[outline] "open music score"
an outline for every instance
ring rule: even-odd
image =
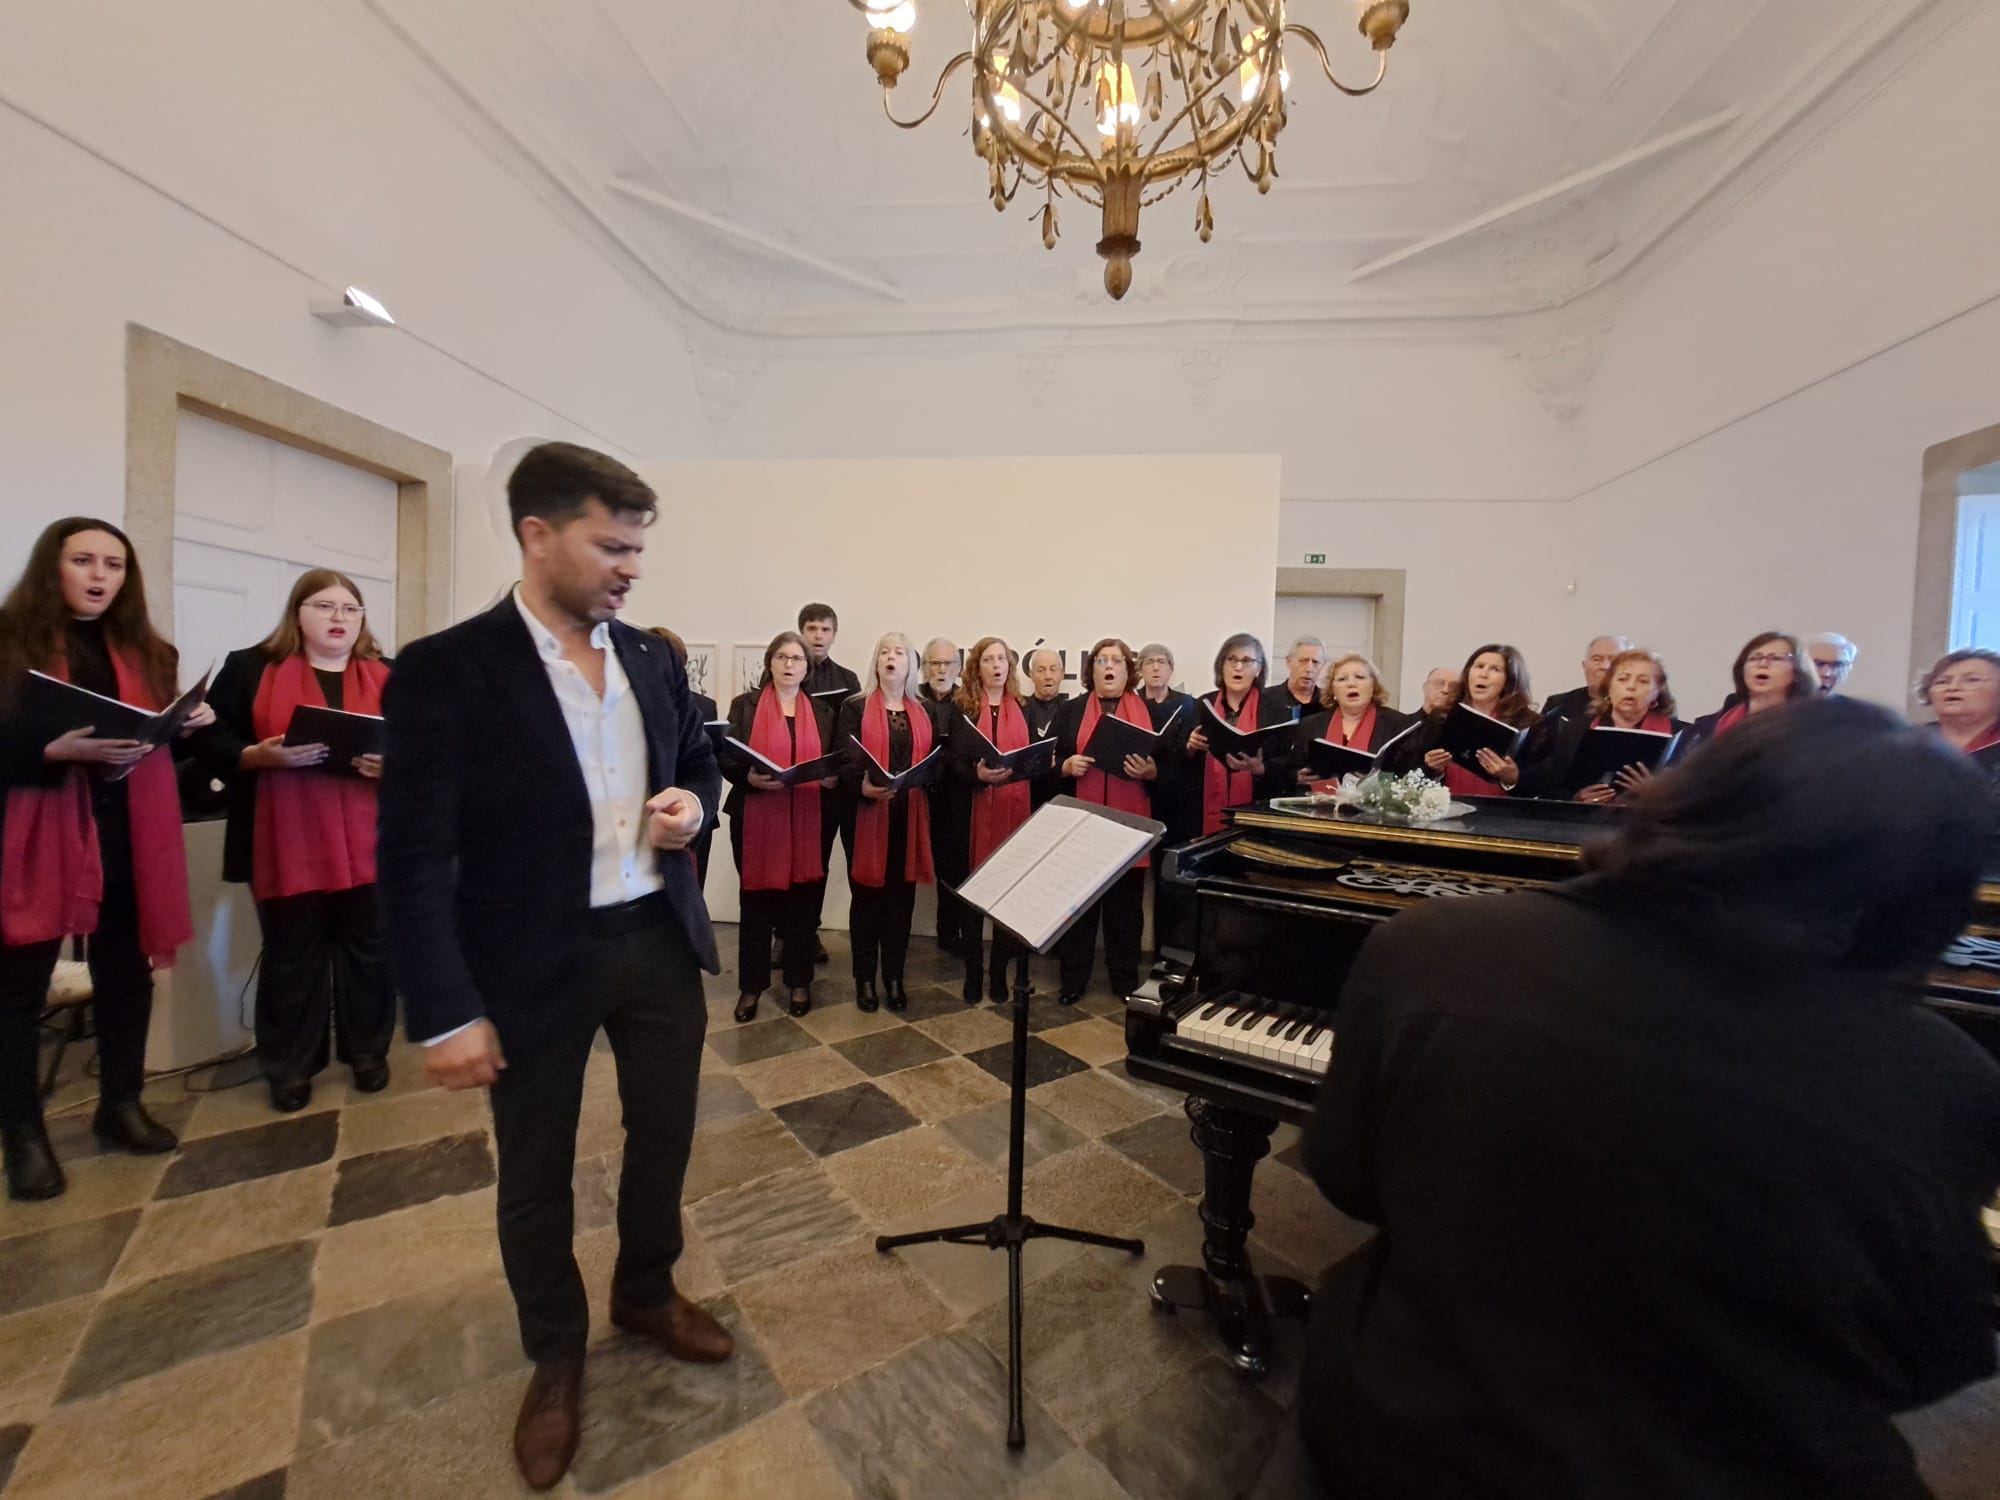
[[[960,898],[992,917],[1039,952],[1045,952],[1072,920],[1163,836],[1163,824],[1064,798],[1046,804],[994,852],[957,890]]]

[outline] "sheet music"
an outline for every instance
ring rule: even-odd
[[[1051,805],[1039,811],[998,849],[959,887],[959,897],[989,913],[1056,845],[1076,822],[1091,821],[1091,815],[1075,809]]]
[[[1107,877],[1125,869],[1152,841],[1149,833],[1106,818],[1077,813],[1075,819],[1042,858],[989,910],[992,917],[1038,948],[1043,947],[1105,882]]]

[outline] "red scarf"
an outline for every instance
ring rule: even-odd
[[[14,787],[7,791],[4,848],[0,850],[0,939],[10,946],[54,941],[95,931],[103,892],[103,876],[87,768],[75,765],[56,787]],[[171,754],[163,745],[132,768],[126,778],[140,947],[157,969],[171,966],[177,949],[193,937],[179,799]],[[110,649],[121,700],[153,711],[160,708],[138,671],[116,647]],[[68,681],[67,663],[58,656],[50,675]]]
[[[1019,777],[998,785],[979,784],[973,794],[970,826],[971,866],[974,870],[1027,819],[1031,810],[1031,795],[1028,781]],[[1019,704],[1010,696],[1003,696],[995,745],[1002,752],[1022,749],[1029,744],[1028,725]],[[983,733],[992,709],[981,700],[981,719],[974,724]]]
[[[1210,753],[1205,756],[1202,831],[1204,835],[1219,831],[1225,826],[1224,809],[1251,803],[1255,795],[1255,779],[1250,773],[1230,772],[1220,756]],[[1234,727],[1245,733],[1257,730],[1261,695],[1253,688],[1247,692]],[[1213,703],[1218,715],[1226,719],[1224,694],[1219,689],[1203,701]]]
[[[1079,799],[1145,817],[1151,817],[1150,796],[1144,784],[1110,774],[1094,767],[1078,780],[1077,795]],[[1141,699],[1129,692],[1120,697],[1117,707],[1117,717],[1136,727],[1152,730],[1151,720]],[[1078,746],[1089,746],[1102,712],[1098,695],[1093,691],[1086,700],[1078,733]],[[1148,856],[1139,858],[1134,867],[1143,868],[1151,863]]]
[[[1664,734],[1672,734],[1672,722],[1667,716],[1657,711],[1646,713],[1637,729]],[[1597,727],[1620,728],[1612,714],[1604,714],[1596,720]]]
[[[307,893],[344,891],[375,883],[377,783],[351,775],[316,768],[259,772],[257,777],[251,890],[259,901]],[[265,666],[251,713],[255,741],[286,734],[297,707],[328,707],[318,679],[303,653]],[[343,711],[380,715],[382,690],[390,671],[381,661],[351,659],[343,674]]]
[[[1445,767],[1443,775],[1444,784],[1453,794],[1486,797],[1500,797],[1508,795],[1508,789],[1502,785],[1468,770],[1455,760]]]
[[[1372,739],[1377,723],[1376,705],[1371,701],[1358,722],[1354,734],[1350,737],[1345,736],[1343,729],[1344,720],[1338,706],[1333,710],[1329,727],[1331,732],[1325,737],[1334,744],[1366,750],[1372,749]]]
[[[1963,753],[1970,755],[2000,744],[2000,721],[1988,727],[1984,733],[1966,746]]]
[[[1749,701],[1745,700],[1728,709],[1722,713],[1716,724],[1712,734],[1717,737],[1741,725],[1746,719],[1749,713]]]
[[[821,787],[814,781],[775,792],[749,790],[744,810],[744,864],[741,887],[747,891],[781,891],[822,880],[825,872],[820,853]],[[779,766],[787,767],[817,758],[823,751],[810,697],[802,691],[795,700],[795,737],[786,731],[786,721],[774,687],[767,685],[759,695],[749,743],[752,749]]]
[[[873,800],[863,797],[857,810],[850,877],[855,884],[878,889],[886,884],[888,845],[893,799]],[[920,791],[903,793],[908,808],[904,879],[909,884],[930,884],[935,880],[930,847],[928,797]],[[860,744],[884,768],[889,767],[888,711],[880,690],[868,694],[862,713]],[[920,763],[931,751],[934,733],[928,713],[905,700],[911,735],[911,766]]]

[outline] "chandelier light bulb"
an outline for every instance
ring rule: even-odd
[[[907,35],[913,30],[917,17],[916,7],[913,0],[868,0],[866,10],[871,27]]]
[[[1262,27],[1256,27],[1245,40],[1245,56],[1239,72],[1239,98],[1246,103],[1251,102],[1261,90],[1262,84],[1261,64],[1263,56],[1262,49],[1268,32]],[[1289,92],[1290,74],[1280,61],[1279,77],[1281,92]]]
[[[1099,134],[1106,137],[1115,137],[1121,126],[1137,127],[1142,117],[1141,103],[1129,64],[1106,61],[1100,64],[1098,72],[1100,103],[1098,126]]]

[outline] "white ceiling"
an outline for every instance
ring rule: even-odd
[[[1982,0],[1416,0],[1382,91],[1367,100],[1341,98],[1298,56],[1274,191],[1262,200],[1239,174],[1217,194],[1215,241],[1201,246],[1179,195],[1146,211],[1132,294],[1114,305],[1102,293],[1091,209],[1065,202],[1061,244],[1045,252],[1029,205],[996,216],[955,104],[915,132],[889,126],[863,52],[865,25],[844,0],[357,0],[428,68],[482,139],[555,196],[581,232],[614,240],[683,305],[714,327],[778,336],[857,336],[1039,327],[1258,324],[1279,329],[1514,317],[1586,298],[1701,222],[1839,116]],[[913,65],[894,103],[906,115],[926,104],[938,66],[966,43],[970,24],[958,0],[920,0]],[[1336,50],[1345,77],[1366,77],[1370,55],[1352,27],[1355,0],[1292,0],[1289,17],[1347,42]]]

